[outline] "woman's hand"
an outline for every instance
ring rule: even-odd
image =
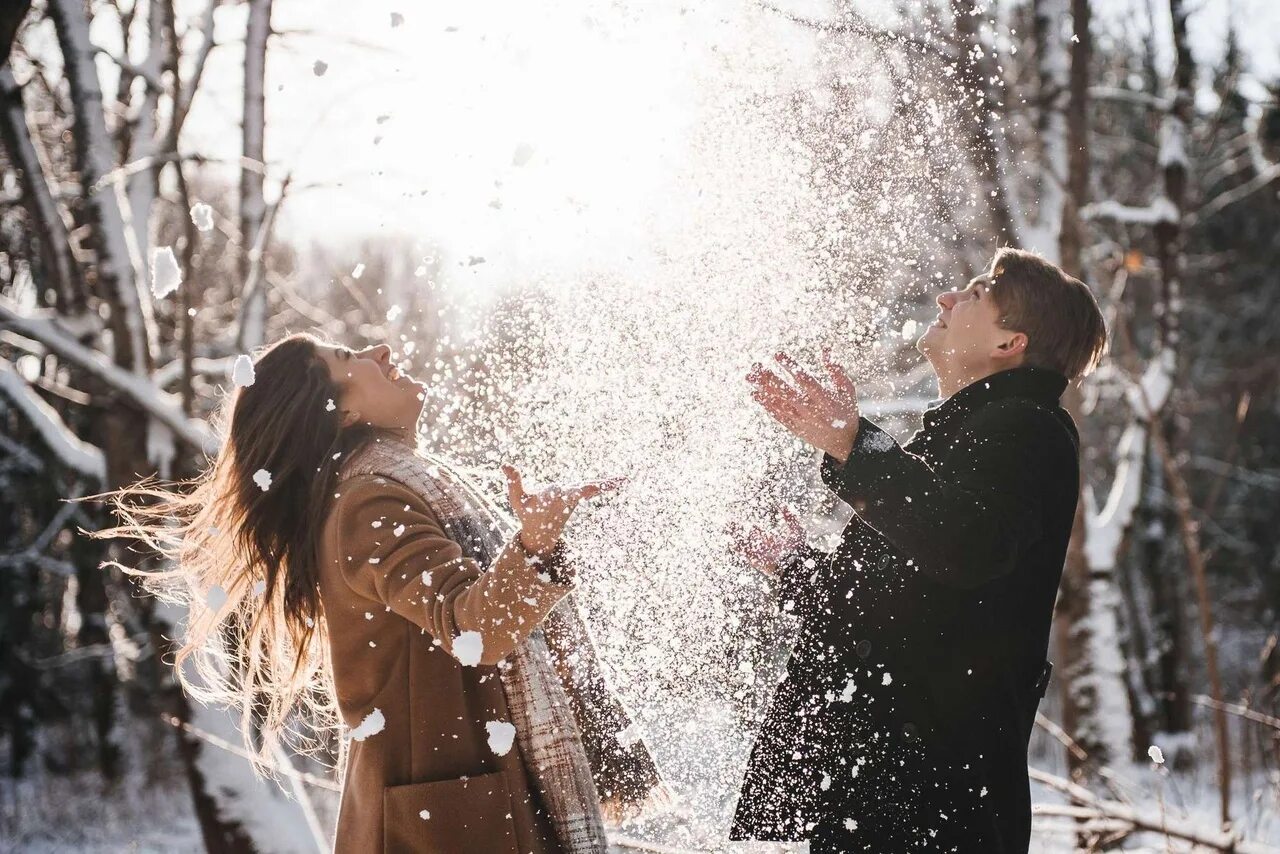
[[[779,567],[783,561],[803,548],[805,541],[804,530],[799,520],[788,507],[783,507],[781,513],[784,525],[781,531],[769,532],[754,526],[748,534],[736,536],[736,548],[745,558],[749,565],[767,575],[776,576]]]
[[[568,488],[553,484],[534,493],[526,492],[519,473],[513,466],[503,465],[502,470],[507,480],[509,502],[521,525],[519,536],[523,547],[530,555],[546,558],[554,550],[570,517],[580,502],[617,489],[626,481],[622,478],[586,482]]]

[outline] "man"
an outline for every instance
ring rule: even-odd
[[[1058,400],[1069,383],[1095,367],[1107,339],[1102,315],[1088,287],[1034,254],[1004,248],[966,288],[938,296],[939,315],[916,344],[937,374],[942,401],[924,414],[924,426],[904,447],[859,414],[855,385],[825,353],[825,382],[782,353],[772,369],[757,364],[750,375],[754,399],[796,436],[823,451],[822,478],[855,512],[833,556],[803,548],[803,532],[792,516],[783,535],[754,532],[747,546],[761,564],[775,566],[781,600],[803,619],[803,627],[750,759],[731,836],[735,839],[810,840],[815,852],[945,851],[1002,854],[1029,850],[1030,802],[1026,752],[1035,712],[1048,680],[1047,647],[1052,611],[1078,499],[1078,433]]]

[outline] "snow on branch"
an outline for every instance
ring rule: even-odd
[[[1175,351],[1170,347],[1163,347],[1149,362],[1142,376],[1138,381],[1130,383],[1126,390],[1126,397],[1130,406],[1136,417],[1144,421],[1148,421],[1163,409],[1172,390],[1176,365]]]
[[[1280,848],[1243,839],[1236,833],[1198,825],[1190,821],[1176,819],[1164,814],[1146,816],[1129,805],[1101,798],[1079,784],[1031,767],[1029,774],[1032,780],[1069,796],[1075,805],[1037,804],[1034,809],[1035,815],[1052,815],[1085,818],[1109,819],[1121,822],[1136,830],[1153,832],[1218,851],[1239,854],[1280,854]]]
[[[185,442],[210,454],[216,454],[220,444],[214,432],[203,422],[185,417],[174,397],[158,388],[149,378],[132,373],[115,364],[103,355],[81,344],[51,316],[43,313],[32,316],[23,314],[11,300],[0,296],[0,323],[44,345],[60,357],[84,369],[123,394],[171,430]]]
[[[1085,496],[1087,520],[1084,549],[1087,561],[1092,570],[1113,569],[1124,534],[1130,525],[1142,491],[1142,479],[1146,442],[1146,429],[1143,423],[1135,419],[1126,428],[1121,437],[1117,450],[1117,468],[1104,506],[1099,511],[1091,489],[1086,489]]]
[[[231,357],[211,358],[197,357],[192,360],[192,372],[198,375],[224,378],[229,377],[235,358]],[[181,379],[183,368],[182,359],[175,359],[156,369],[153,375],[153,380],[158,387],[165,388]]]
[[[67,467],[99,482],[104,482],[106,472],[104,453],[98,448],[81,440],[63,421],[57,412],[42,398],[38,395],[8,361],[0,359],[0,390],[35,429],[49,449]]]
[[[1080,215],[1083,220],[1112,220],[1125,224],[1135,224],[1154,225],[1162,222],[1175,223],[1179,222],[1179,213],[1173,202],[1163,195],[1153,200],[1151,204],[1143,207],[1126,206],[1113,200],[1107,200],[1088,205],[1080,210]]]

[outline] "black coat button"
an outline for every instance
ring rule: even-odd
[[[856,648],[856,653],[859,658],[864,659],[868,658],[872,649],[871,643],[867,640],[862,640],[857,643]]]
[[[890,555],[886,553],[882,553],[878,561],[878,568],[885,571],[890,566],[892,559]]]

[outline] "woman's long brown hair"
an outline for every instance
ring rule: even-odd
[[[95,536],[128,538],[164,558],[158,571],[111,564],[142,578],[145,587],[163,600],[187,608],[174,669],[188,695],[204,703],[238,709],[246,744],[258,773],[269,770],[282,736],[301,749],[313,745],[312,736],[334,730],[339,723],[319,597],[318,543],[343,461],[373,437],[368,426],[342,427],[337,388],[312,336],[296,333],[274,344],[255,359],[255,382],[230,393],[218,419],[223,441],[221,450],[205,471],[192,480],[165,486],[149,479],[108,496],[120,524]],[[270,474],[269,488],[262,489],[259,470]]]

